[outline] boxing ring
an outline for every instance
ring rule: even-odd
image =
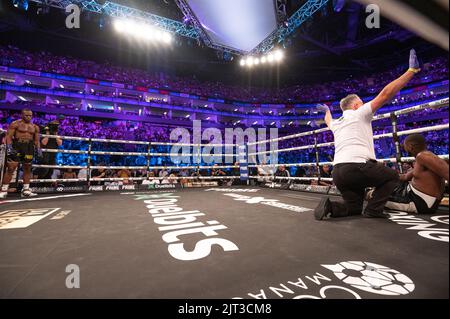
[[[357,216],[331,221],[317,222],[312,212],[323,194],[339,196],[338,191],[331,186],[295,185],[295,181],[328,180],[321,177],[319,167],[331,163],[319,161],[318,153],[324,147],[333,147],[332,143],[318,143],[317,135],[328,130],[322,129],[279,138],[278,141],[312,135],[316,143],[294,148],[262,151],[267,154],[307,149],[314,149],[317,162],[305,163],[250,165],[248,168],[290,166],[316,167],[318,176],[282,178],[270,175],[264,188],[251,185],[217,187],[220,180],[247,182],[242,173],[234,176],[202,176],[170,177],[171,181],[185,180],[182,187],[171,183],[155,185],[124,184],[95,185],[100,182],[124,182],[121,178],[82,179],[50,180],[54,183],[85,183],[74,189],[45,190],[36,198],[9,197],[0,204],[0,298],[74,298],[265,299],[320,299],[324,298],[389,299],[448,298],[449,241],[448,208],[444,208],[434,215],[415,216],[400,212],[390,212],[390,219],[369,219]],[[86,165],[34,165],[46,168],[115,169],[146,170],[166,168],[174,170],[211,168],[211,166],[151,166],[152,156],[170,156],[171,153],[152,152],[152,146],[174,144],[139,142],[148,152],[105,152],[92,149],[93,143],[132,143],[136,142],[66,137],[58,138],[81,140],[88,143],[88,150],[45,150],[43,151],[86,155]],[[398,163],[414,159],[401,157],[399,137],[412,133],[447,130],[449,125],[439,125],[404,131],[396,131],[396,116],[432,107],[448,106],[448,99],[376,116],[375,120],[391,118],[394,131],[374,138],[394,138],[396,157],[379,161]],[[147,166],[95,166],[91,161],[93,155],[146,156]],[[225,165],[220,168],[240,169],[240,165]],[[129,178],[137,183],[149,177]],[[36,186],[49,180],[32,180]],[[257,156],[260,151],[248,152],[247,156]],[[259,176],[250,175],[248,185]],[[275,140],[264,140],[255,144],[270,143]],[[198,144],[183,144],[189,147],[202,147]],[[169,177],[154,177],[160,181]],[[291,183],[281,183],[284,179]]]

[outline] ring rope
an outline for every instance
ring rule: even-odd
[[[315,180],[328,181],[332,182],[333,180],[332,178],[328,178],[310,177],[291,177],[271,176],[251,176],[248,178],[255,179],[270,179],[289,180],[293,180],[308,181]]]
[[[333,165],[333,162],[321,162],[320,163],[306,163],[284,164],[277,164],[255,165],[251,165],[247,166],[250,168],[269,167],[278,167],[282,166],[289,167],[301,167],[316,166],[319,164],[319,166],[328,165]],[[376,161],[384,163],[387,162],[391,162],[396,163],[398,159],[394,158],[386,158],[384,159],[379,159]],[[400,161],[408,163],[416,161],[414,157],[402,157]],[[442,159],[446,160],[450,159],[448,154],[446,155],[439,155],[438,157]]]
[[[104,169],[119,170],[123,169],[134,170],[161,169],[163,168],[172,170],[195,169],[204,169],[221,168],[225,169],[234,168],[239,168],[240,166],[233,165],[225,166],[202,166],[151,166],[150,167],[144,166],[91,166],[90,169]],[[43,165],[33,164],[32,167],[35,168],[45,168],[68,169],[87,169],[87,166],[82,166],[60,165]]]
[[[141,177],[119,178],[91,178],[91,181],[101,181],[105,182],[114,181],[138,181],[151,180],[149,181],[156,180],[169,180],[167,181],[176,180],[196,180],[200,179],[209,180],[215,180],[219,179],[221,180],[240,179],[240,176],[196,176],[192,177],[191,175],[187,177]],[[87,182],[87,178],[80,179],[31,179],[30,182],[33,183],[40,183],[77,182]],[[19,183],[23,183],[23,180],[19,180]]]
[[[373,121],[390,118],[392,113],[396,115],[401,115],[409,113],[414,112],[428,108],[438,108],[448,106],[449,102],[449,98],[443,99],[415,106],[392,112],[378,115],[373,118]],[[248,143],[249,146],[252,145],[274,142],[306,136],[320,133],[325,132],[331,130],[328,128],[322,128],[324,129],[314,130],[302,133],[286,136],[279,138],[260,141],[252,143]]]
[[[443,124],[439,125],[414,129],[402,131],[398,132],[397,135],[400,136],[422,132],[435,131],[450,129],[448,124]],[[275,153],[273,154],[284,152],[301,150],[308,149],[312,149],[316,147],[315,145],[307,145],[305,146],[296,147],[290,148],[273,150],[271,151],[265,151],[250,153],[247,155],[252,156],[266,154],[271,153]],[[383,133],[385,134],[376,135],[372,138],[377,139],[393,137],[393,133]],[[317,147],[327,147],[332,146],[336,143],[332,142],[317,144]]]
[[[238,144],[213,144],[191,143],[172,143],[154,142],[134,141],[124,140],[102,139],[93,138],[73,137],[56,135],[40,134],[41,137],[58,138],[64,140],[75,140],[79,141],[108,143],[127,144],[132,144],[162,146],[208,146],[218,147],[222,146],[227,147],[234,147]]]

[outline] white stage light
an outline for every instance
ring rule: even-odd
[[[168,44],[172,42],[172,35],[170,33],[166,32],[164,32],[163,35],[163,39],[164,43]]]
[[[271,63],[274,61],[274,55],[271,53],[269,53],[267,57],[267,61]]]
[[[284,55],[282,51],[281,50],[277,50],[276,52],[275,50],[274,56],[276,61],[280,62],[283,58]]]
[[[123,32],[125,28],[125,25],[123,21],[121,20],[115,20],[114,23],[114,27],[117,32]]]
[[[240,64],[241,66],[245,66],[246,64],[246,60],[245,59],[241,59]]]
[[[259,65],[260,61],[259,58],[255,58],[254,63],[255,65]]]
[[[155,38],[158,41],[162,41],[163,37],[163,33],[161,31],[157,30],[154,32]]]
[[[261,59],[261,63],[264,64],[267,62],[267,59],[264,55]]]
[[[246,63],[248,67],[254,66],[253,65],[254,61],[253,57],[248,57]]]
[[[140,37],[143,38],[150,40],[154,39],[153,38],[154,29],[151,26],[147,25],[143,25],[141,30],[140,31]]]

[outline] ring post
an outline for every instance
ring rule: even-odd
[[[238,147],[239,152],[240,180],[243,181],[249,182],[248,162],[248,148],[246,144],[242,145],[239,145],[239,149]]]
[[[319,184],[320,184],[321,176],[320,164],[319,155],[318,146],[317,137],[317,133],[315,129],[313,132],[314,142],[315,156],[317,169],[318,183]]]
[[[397,120],[397,116],[393,111],[390,115],[391,123],[392,121],[393,135],[393,139],[395,147],[397,166],[397,167],[400,173],[403,174],[403,169],[401,164],[402,162],[402,157],[398,133]]]
[[[88,186],[90,186],[91,172],[91,156],[92,146],[92,142],[91,138],[89,138],[88,143],[88,149],[87,166],[87,182]]]
[[[2,136],[0,134],[0,187],[2,186],[3,180],[3,176],[6,164],[6,144],[3,144],[1,138],[2,140]]]
[[[146,175],[147,179],[149,177],[150,169],[151,153],[151,149],[152,143],[150,142],[148,143],[147,154],[147,167],[146,171],[147,170]]]

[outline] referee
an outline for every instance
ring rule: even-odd
[[[343,217],[362,214],[366,217],[381,218],[388,217],[382,212],[389,197],[398,183],[399,177],[397,172],[376,161],[372,125],[373,115],[385,104],[392,100],[420,70],[419,63],[414,49],[410,51],[409,70],[400,77],[386,86],[376,98],[366,104],[355,94],[350,95],[341,100],[340,104],[343,114],[341,118],[333,120],[329,107],[325,105],[319,105],[318,110],[326,113],[325,118],[326,123],[333,133],[335,141],[334,169],[332,175],[334,183],[342,195],[345,203],[332,201],[327,197],[323,198],[315,210],[315,218],[319,220],[338,217]],[[366,187],[377,187],[372,196],[363,212],[364,195]]]

